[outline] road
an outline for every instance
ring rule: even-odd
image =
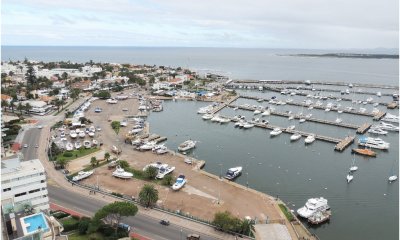
[[[35,127],[23,131],[26,131],[22,142],[22,144],[21,142],[22,148],[21,152],[23,153],[24,157],[24,161],[25,161],[38,158],[37,148],[35,146],[40,143],[39,142],[40,137],[41,133],[41,129],[39,129]],[[23,147],[24,144],[28,144],[28,147],[26,148]]]
[[[150,217],[139,212],[136,216],[123,219],[123,222],[132,226],[134,232],[151,239],[160,240],[170,239],[173,240],[185,239],[188,233],[196,233],[200,235],[202,239],[216,239],[201,233],[192,231],[173,224],[172,223],[168,226],[159,225],[159,220]],[[107,204],[106,202],[84,196],[70,191],[66,192],[66,190],[62,188],[48,185],[49,198],[51,203],[57,204],[86,215],[93,216],[95,212],[103,206]]]

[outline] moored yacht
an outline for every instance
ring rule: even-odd
[[[228,170],[225,176],[224,177],[229,180],[233,180],[237,177],[241,175],[242,169],[242,168],[243,167],[239,166],[237,167],[236,167],[228,169]]]
[[[180,189],[185,185],[186,181],[185,176],[181,174],[182,175],[179,175],[172,187],[173,191],[174,189],[175,191]]]
[[[205,120],[209,120],[213,118],[213,115],[211,114],[205,114],[201,117]]]
[[[310,198],[303,207],[298,209],[297,211],[298,215],[304,218],[308,218],[315,214],[317,212],[321,211],[323,212],[329,210],[330,208],[326,199],[322,197],[318,198]]]
[[[281,134],[282,132],[283,131],[279,128],[274,128],[270,133],[271,136],[276,136]]]
[[[306,144],[310,144],[314,142],[315,140],[315,135],[314,134],[310,134],[312,135],[307,136],[304,141],[305,141]]]
[[[398,115],[394,115],[389,113],[387,113],[383,119],[382,117],[382,121],[390,122],[399,123],[399,117]]]
[[[196,141],[190,140],[188,140],[184,142],[178,146],[178,150],[182,152],[188,151],[189,150],[195,148],[196,144]]]
[[[300,133],[294,133],[294,134],[290,136],[290,140],[292,141],[296,141],[300,139],[302,136]]]

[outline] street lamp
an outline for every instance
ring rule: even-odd
[[[182,240],[182,231],[183,231],[181,227],[180,232],[180,240]]]

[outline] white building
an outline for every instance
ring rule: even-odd
[[[27,206],[33,208],[36,212],[41,211],[47,211],[49,208],[49,202],[45,171],[45,170],[40,161],[37,159],[26,161],[21,161],[18,157],[1,161],[1,204],[3,213],[18,212],[24,211]]]
[[[43,101],[31,100],[27,100],[22,102],[22,105],[25,105],[29,103],[32,108],[31,107],[30,113],[40,115],[42,116],[48,114],[52,109],[52,105],[48,105],[47,103]],[[15,105],[19,104],[16,101]]]

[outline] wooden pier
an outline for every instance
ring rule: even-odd
[[[305,117],[306,121],[313,122],[341,127],[353,129],[357,130],[357,132],[363,133],[368,130],[371,125],[366,123],[361,126],[356,125],[348,123],[338,123],[334,121],[330,121],[322,119],[312,118],[306,118]],[[232,104],[228,107],[234,108],[238,108],[244,110],[252,111],[256,110],[255,108],[251,107],[238,106]],[[274,111],[270,111],[270,114],[283,117],[287,117],[291,116],[291,114],[280,112]],[[293,115],[294,118],[297,119],[303,118],[303,116],[297,115]]]
[[[340,151],[341,152],[349,146],[354,142],[355,136],[348,136],[345,138],[336,145],[335,148],[336,151]]]
[[[235,95],[237,96],[233,97],[220,105],[216,108],[212,110],[210,114],[215,114],[217,113],[230,104],[235,101],[241,96],[239,95]]]
[[[279,128],[285,133],[291,134],[298,133],[302,135],[304,137],[306,137],[310,135],[314,135],[316,140],[325,141],[323,142],[333,143],[335,144],[335,148],[333,148],[337,151],[342,151],[344,150],[354,142],[355,136],[349,136],[343,139],[336,138],[322,135],[318,135],[313,133],[303,132],[305,131],[292,130],[274,125],[261,123],[258,123],[254,126],[259,128],[272,130],[275,128]],[[225,116],[223,116],[223,117],[231,119],[232,122],[237,122],[238,120],[231,117]]]

